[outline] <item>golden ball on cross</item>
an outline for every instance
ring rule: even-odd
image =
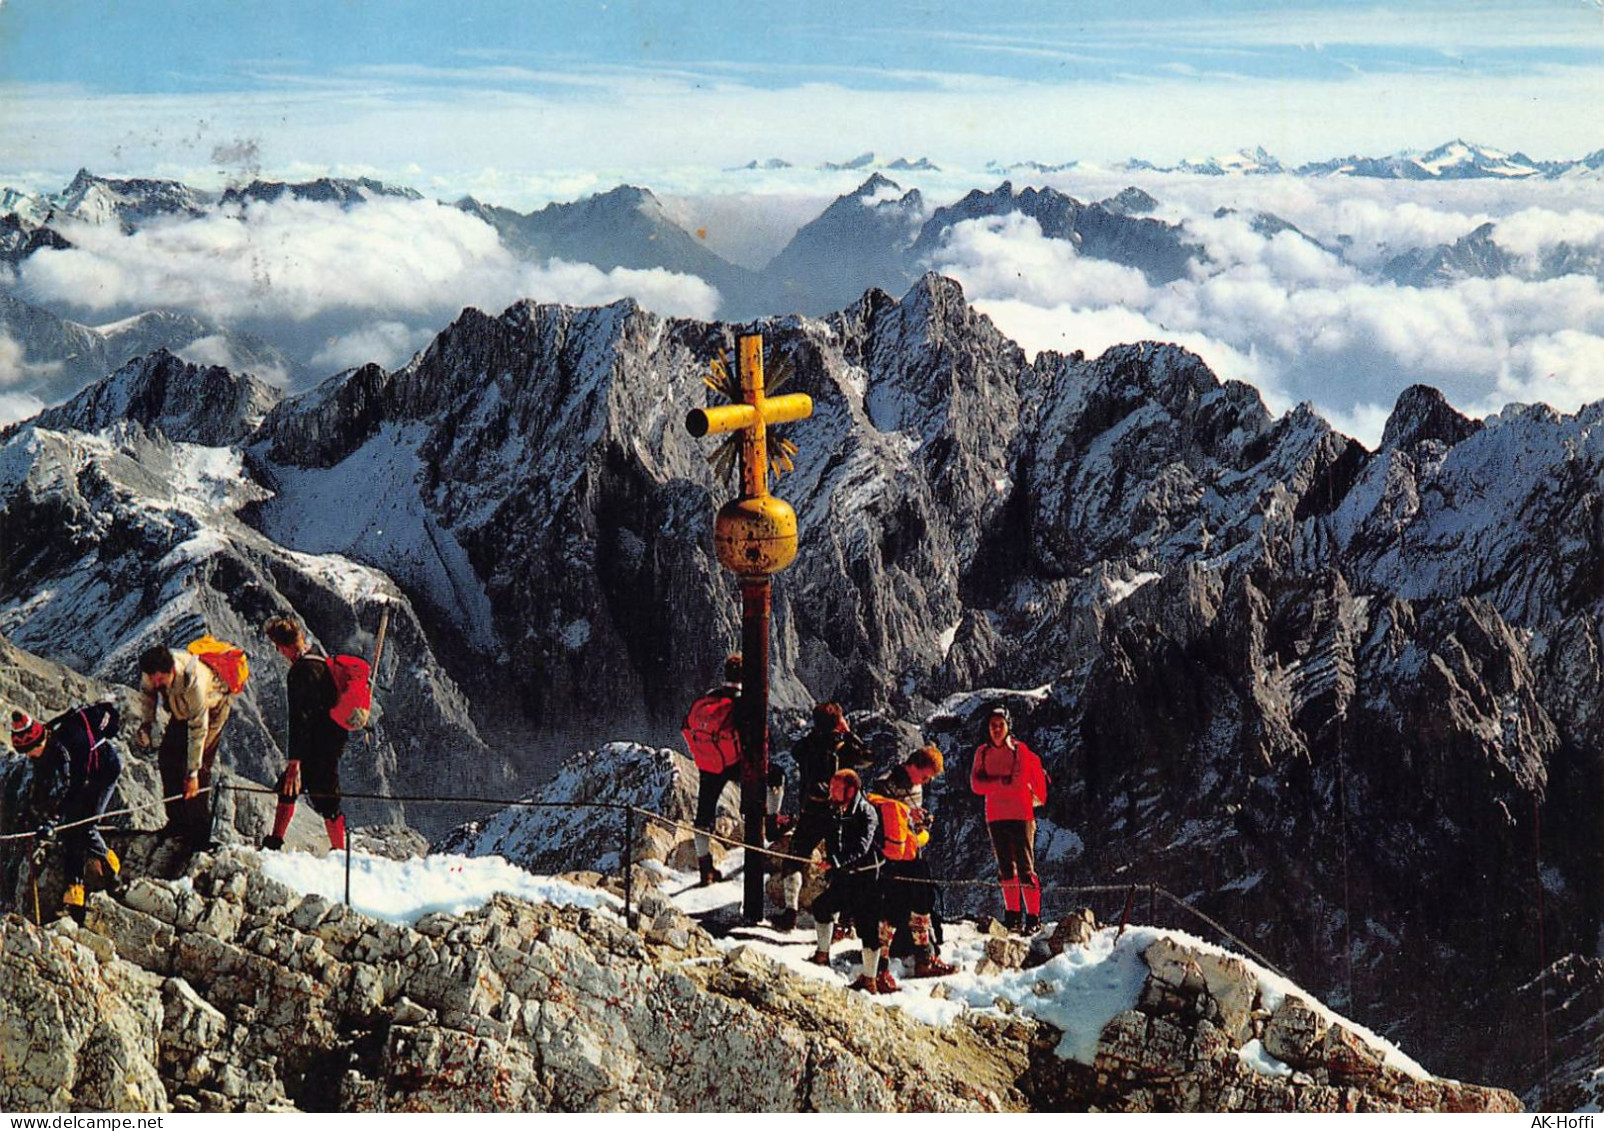
[[[795,558],[798,546],[797,521],[793,508],[783,500],[771,495],[737,498],[721,507],[715,519],[714,540],[718,559],[725,568],[741,576],[767,576],[785,569]]]

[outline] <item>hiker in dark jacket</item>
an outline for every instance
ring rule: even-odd
[[[58,825],[77,825],[62,834],[68,885],[63,899],[69,913],[81,925],[85,919],[85,867],[89,858],[98,859],[113,887],[120,885],[121,864],[115,852],[107,845],[95,823],[111,800],[123,764],[114,739],[120,725],[119,713],[113,703],[105,702],[74,709],[44,724],[15,709],[11,716],[11,738],[13,749],[31,759],[49,756],[54,772],[47,773],[46,780],[54,778],[64,764],[68,773],[68,786],[54,817],[40,826],[39,837],[47,839]]]
[[[864,796],[857,773],[844,769],[831,778],[828,795],[830,820],[825,839],[826,888],[814,901],[813,910],[817,923],[817,947],[811,963],[829,966],[835,915],[845,912],[852,918],[861,946],[861,973],[851,987],[869,993],[891,992],[896,985],[878,977],[881,924],[879,876],[882,861],[879,816]]]
[[[811,730],[793,746],[792,756],[798,768],[800,812],[792,833],[788,855],[807,859],[824,840],[834,820],[828,796],[831,779],[841,769],[863,770],[872,762],[872,754],[861,738],[852,732],[840,704],[833,702],[820,702],[813,709]],[[770,921],[777,930],[790,931],[796,927],[805,865],[793,860],[783,862],[781,870],[784,907]],[[815,906],[814,915],[817,921],[819,913]]]
[[[286,679],[288,710],[287,765],[277,784],[278,798],[272,833],[263,840],[264,849],[281,849],[299,797],[304,793],[313,809],[322,816],[332,850],[346,849],[346,824],[342,809],[338,768],[348,740],[348,731],[333,720],[331,713],[340,696],[327,657],[312,652],[300,624],[288,617],[269,620],[263,631],[290,665]]]

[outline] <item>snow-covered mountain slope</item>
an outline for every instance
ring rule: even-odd
[[[131,229],[156,218],[170,216],[200,216],[213,202],[213,195],[175,181],[147,178],[110,178],[93,175],[86,169],[80,169],[68,186],[48,197],[52,216],[98,224],[116,223]]]
[[[104,680],[134,685],[138,652],[156,643],[180,647],[206,629],[245,648],[257,673],[236,706],[223,749],[223,763],[259,780],[274,780],[283,762],[282,663],[260,631],[270,616],[295,611],[328,648],[369,652],[382,601],[392,606],[385,723],[372,743],[354,745],[343,769],[353,791],[437,792],[511,779],[511,769],[480,742],[460,692],[441,670],[410,602],[384,575],[345,558],[285,550],[239,519],[240,508],[267,495],[249,476],[239,449],[168,438],[166,431],[210,439],[236,438],[264,403],[259,385],[167,359],[130,367],[53,415],[11,430],[0,442],[0,523],[18,536],[0,565],[0,630],[17,644]],[[451,812],[420,812],[411,818],[422,829],[453,823]],[[174,410],[179,403],[191,409],[187,419]],[[108,420],[126,407],[130,419]]]
[[[0,293],[0,336],[20,347],[19,371],[10,390],[34,394],[47,403],[63,401],[135,359],[163,350],[209,364],[222,359],[235,371],[252,373],[266,379],[281,379],[290,366],[283,354],[258,338],[191,315],[152,311],[100,326],[89,326],[66,319],[8,293]]]

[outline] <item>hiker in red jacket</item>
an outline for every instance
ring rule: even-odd
[[[1023,930],[1033,934],[1040,926],[1041,889],[1034,862],[1035,808],[1047,801],[1047,780],[1038,755],[1010,733],[1011,717],[1006,707],[996,704],[986,714],[987,740],[976,749],[971,777],[971,789],[985,798],[985,813],[996,856],[1005,907],[1004,926],[1011,931]]]

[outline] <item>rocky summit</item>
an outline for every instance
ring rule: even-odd
[[[952,766],[930,802],[941,824],[932,859],[943,875],[982,880],[993,870],[979,805],[964,783],[982,703],[1003,698],[1053,780],[1037,843],[1052,916],[1069,910],[1063,889],[1128,881],[1184,894],[1319,996],[1450,1074],[1530,1092],[1554,1064],[1521,988],[1565,958],[1596,959],[1604,896],[1598,880],[1604,751],[1604,554],[1600,406],[1569,415],[1526,405],[1472,423],[1422,386],[1402,395],[1374,452],[1338,433],[1305,405],[1276,417],[1248,385],[1221,380],[1187,350],[1152,342],[1030,359],[943,277],[926,274],[899,296],[872,289],[825,316],[735,326],[660,317],[627,301],[596,309],[519,303],[498,314],[468,309],[405,366],[354,368],[301,395],[277,398],[240,375],[157,356],[133,363],[58,410],[0,433],[0,633],[30,654],[108,683],[129,683],[139,650],[212,631],[245,647],[256,670],[223,746],[225,766],[269,782],[282,764],[281,662],[257,629],[270,615],[296,613],[325,647],[368,652],[381,606],[392,610],[378,728],[348,769],[351,792],[512,798],[550,780],[568,755],[626,738],[665,747],[737,638],[739,603],[711,553],[710,515],[731,492],[682,426],[686,409],[706,403],[705,368],[740,332],[762,331],[772,374],[813,398],[814,415],[784,430],[801,451],[777,490],[797,508],[802,549],[775,587],[772,659],[777,753],[812,700],[836,699],[884,737],[887,761],[918,738],[938,741]],[[363,820],[403,822],[437,838],[485,809],[395,801]],[[989,889],[954,890],[951,914],[995,911]],[[45,687],[28,710],[71,706]],[[970,202],[979,219],[1008,200]]]
[[[750,946],[722,945],[688,920],[674,932],[629,930],[609,893],[590,909],[497,896],[463,915],[426,914],[405,925],[376,920],[267,877],[252,850],[197,857],[178,880],[137,879],[120,898],[94,894],[85,929],[65,920],[40,928],[13,914],[0,919],[0,1106],[15,1111],[1010,1111],[1014,1110],[1515,1111],[1509,1093],[1436,1079],[1312,1002],[1268,985],[1246,962],[1164,935],[1127,935],[1136,993],[1098,1031],[1090,1053],[1064,1054],[1065,1032],[1002,997],[938,1024],[790,970]],[[1073,954],[1018,972],[1050,996]],[[668,897],[650,891],[638,907],[650,920],[672,910]],[[1061,949],[1098,945],[1087,933]]]

